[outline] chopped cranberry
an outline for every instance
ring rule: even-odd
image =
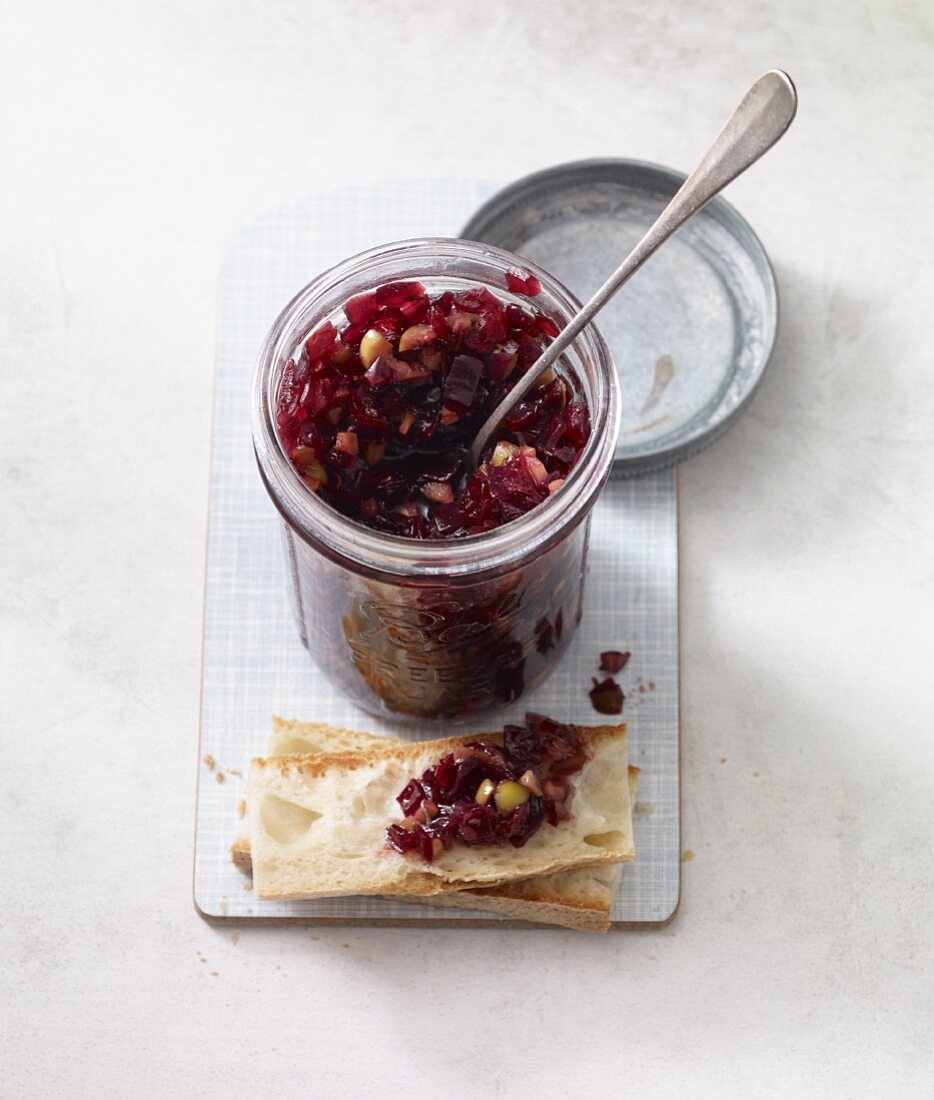
[[[413,282],[400,282],[385,284],[378,288],[375,294],[375,301],[378,306],[392,308],[397,308],[413,300],[425,297],[425,288],[421,283]]]
[[[367,330],[367,324],[349,324],[339,331],[340,342],[344,346],[355,348],[359,348],[360,342]]]
[[[600,670],[608,672],[612,674],[617,674],[623,670],[630,660],[631,652],[627,651],[623,652],[619,651],[605,651],[600,654]]]
[[[608,715],[616,715],[622,712],[625,697],[620,687],[610,676],[601,682],[592,677],[593,686],[589,693],[592,704],[598,712]]]
[[[280,426],[285,426],[294,415],[299,405],[302,388],[300,382],[296,377],[296,366],[294,360],[289,360],[284,369],[278,396],[278,411],[277,420]]]
[[[397,342],[407,326],[407,320],[399,309],[384,308],[380,313],[371,323],[371,328],[391,341]]]
[[[309,361],[314,360],[319,360],[325,355],[332,351],[337,335],[335,328],[330,322],[326,322],[305,341],[305,352]]]
[[[429,306],[429,298],[424,294],[420,296],[406,301],[399,306],[399,310],[403,317],[411,324],[419,324],[425,320]]]
[[[381,386],[393,380],[393,371],[388,357],[384,356],[379,356],[371,365],[364,374],[364,380],[372,386]],[[380,424],[383,418],[379,417]]]
[[[483,362],[475,357],[461,354],[454,359],[443,386],[444,402],[462,406],[466,410],[471,406],[477,393],[484,367]]]
[[[450,307],[441,305],[440,301],[430,304],[426,313],[426,320],[433,330],[437,339],[445,339],[450,336],[451,330],[447,317]]]
[[[357,296],[349,300],[344,306],[344,312],[351,324],[365,326],[376,317],[380,310],[380,305],[376,299],[376,292],[369,292]]]
[[[532,333],[536,331],[535,327],[534,316],[515,303],[510,303],[505,310],[506,323],[509,330],[516,335],[524,333]]]
[[[486,313],[470,328],[465,337],[465,344],[470,351],[481,354],[488,354],[494,351],[498,345],[505,341],[507,334],[504,310],[498,309]]]
[[[508,289],[512,292],[530,297],[534,297],[541,293],[541,284],[537,278],[524,268],[510,268],[506,274],[506,281]]]
[[[409,816],[415,812],[419,807],[424,797],[424,791],[421,785],[417,780],[413,779],[403,790],[397,799],[405,815]]]
[[[494,384],[502,382],[511,374],[518,361],[518,345],[514,340],[510,339],[503,342],[501,346],[493,350],[487,357],[486,362],[489,379]]]
[[[566,423],[565,436],[571,444],[581,448],[589,436],[590,431],[589,412],[586,405],[578,401],[573,401],[568,404],[566,411]]]
[[[485,286],[477,286],[457,293],[454,297],[455,305],[460,309],[472,312],[491,311],[501,311],[505,307]]]
[[[559,723],[540,715],[528,714],[524,726],[506,726],[502,746],[490,741],[477,741],[455,750],[424,771],[420,779],[412,778],[397,798],[406,820],[387,826],[387,844],[402,855],[414,853],[429,863],[456,843],[467,845],[493,845],[505,843],[521,848],[546,820],[553,826],[568,816],[567,804],[571,796],[570,777],[580,771],[589,756],[589,740],[579,728]]]
[[[466,454],[482,422],[536,360],[559,329],[535,309],[505,303],[482,284],[431,296],[418,281],[399,281],[353,297],[343,307],[348,324],[340,328],[327,321],[308,335],[282,372],[275,415],[283,447],[311,491],[348,517],[377,529],[412,538],[457,538],[489,531],[524,514],[559,490],[590,436],[589,414],[574,377],[552,377],[532,391],[504,421],[502,435],[468,479],[462,461],[450,461],[451,454]],[[500,698],[511,699],[522,689],[524,659],[503,665],[497,681]],[[530,272],[516,268],[506,278],[511,291],[532,296],[541,288]]]

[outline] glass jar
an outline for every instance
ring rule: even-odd
[[[284,366],[303,338],[326,320],[342,323],[342,306],[349,298],[388,282],[417,279],[431,295],[484,283],[504,301],[526,306],[528,301],[505,290],[505,272],[516,265],[533,271],[543,286],[534,306],[562,327],[579,306],[575,298],[548,273],[506,251],[462,239],[426,238],[384,245],[346,260],[309,283],[281,312],[266,338],[255,373],[252,418],[254,448],[265,488],[280,513],[292,603],[302,641],[322,670],[365,710],[383,717],[456,718],[513,701],[543,680],[564,652],[580,621],[591,511],[611,469],[619,427],[618,378],[605,342],[591,325],[565,354],[562,372],[572,371],[591,412],[591,435],[562,489],[525,515],[493,531],[454,540],[413,540],[373,530],[342,516],[308,489],[282,449],[275,423],[277,390]]]

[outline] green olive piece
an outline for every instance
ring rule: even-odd
[[[374,329],[370,329],[365,333],[360,342],[359,349],[359,355],[364,367],[368,368],[380,357],[387,357],[393,355],[393,346],[380,332]]]
[[[495,785],[491,779],[487,778],[480,783],[475,796],[475,801],[480,805],[486,805],[494,794]]]
[[[508,814],[527,801],[530,797],[530,792],[519,783],[511,780],[503,780],[496,787],[495,800],[498,811],[502,814]]]
[[[503,465],[519,451],[519,447],[517,445],[507,441],[500,441],[496,445],[491,458],[491,465],[497,467]]]

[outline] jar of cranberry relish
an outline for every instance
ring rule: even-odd
[[[356,370],[377,386],[390,363],[406,383],[412,378],[425,402],[440,401],[439,390],[413,373],[422,368],[415,352],[401,360],[402,341],[371,366],[361,334],[368,320],[354,327],[343,307],[374,300],[377,288],[415,287],[421,299],[401,303],[424,316],[428,304],[497,299],[501,307],[521,307],[526,325],[553,336],[579,307],[572,295],[546,272],[505,251],[467,240],[416,239],[378,247],[342,262],[306,286],[279,314],[262,348],[254,380],[252,438],[263,483],[280,514],[292,605],[302,642],[321,669],[363,708],[382,717],[457,718],[515,700],[546,678],[567,647],[580,621],[591,511],[611,469],[619,427],[618,377],[603,339],[591,325],[566,352],[558,372],[560,386],[584,411],[590,430],[564,469],[545,471],[519,429],[505,436],[504,451],[489,458],[485,470],[507,460],[527,463],[547,480],[541,501],[514,519],[483,522],[479,534],[464,525],[444,481],[421,482],[423,496],[438,503],[431,533],[411,502],[388,507],[375,490],[359,510],[335,495],[342,471],[329,483],[322,463],[299,464],[319,457],[322,446],[353,453],[347,461],[363,468],[362,453],[378,472],[418,412],[401,413],[389,451],[365,442],[365,431],[340,431],[340,410],[329,410],[335,429],[326,445],[289,415],[299,399],[284,407],[282,393],[298,373],[311,371],[301,352],[314,332],[336,333],[337,361],[349,359],[342,340],[354,347]],[[461,367],[456,357],[442,368],[446,388]],[[516,293],[515,268],[532,277],[524,293]],[[501,356],[515,345],[498,343],[490,354]],[[439,407],[436,424],[448,425],[447,412]],[[472,423],[482,423],[485,411],[477,405]],[[393,481],[383,473],[379,485]]]

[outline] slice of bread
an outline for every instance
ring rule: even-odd
[[[319,723],[308,723],[272,716],[272,728],[266,750],[267,757],[307,754],[330,754],[349,751],[354,752],[364,752],[381,747],[388,743],[399,743],[401,739],[393,737],[383,737]],[[233,863],[245,874],[252,874],[252,865],[249,834],[245,832],[236,838],[230,849]]]
[[[420,898],[402,898],[407,902],[498,913],[509,918],[591,932],[605,933],[609,928],[612,902],[618,886],[623,867],[623,863],[571,869],[500,886],[456,891]],[[239,836],[231,847],[233,862],[244,873],[251,874],[252,864],[248,836]],[[630,800],[634,806],[637,795],[639,768],[629,765]]]
[[[420,900],[436,906],[464,908],[497,913],[510,918],[592,932],[606,933],[610,925],[610,911],[623,869],[623,863],[596,866],[576,867],[552,874],[486,888],[472,889],[441,894]],[[631,805],[635,804],[638,787],[639,768],[629,765],[628,780]]]
[[[396,737],[375,735],[317,723],[306,723],[295,720],[289,720],[274,716],[272,720],[272,727],[267,746],[267,756],[278,756],[321,753],[361,752],[382,747],[407,743]]]
[[[604,932],[609,928],[611,904],[622,872],[622,863],[594,867],[575,868],[499,886],[452,892],[408,901],[498,913],[511,918],[593,932]],[[376,747],[387,738],[312,723],[303,723],[274,717],[268,748],[269,755],[342,751]],[[252,867],[248,836],[240,835],[231,847],[233,861],[243,873],[251,874]],[[628,773],[631,805],[636,805],[639,769],[629,764]]]
[[[401,817],[395,798],[407,781],[453,749],[481,736],[475,735],[418,743],[373,737],[364,745],[352,731],[336,731],[329,743],[341,748],[315,755],[295,754],[254,761],[248,784],[250,851],[255,889],[259,898],[278,899],[368,894],[420,897],[473,887],[486,887],[566,870],[570,867],[617,863],[633,859],[630,798],[627,771],[625,726],[590,728],[591,758],[575,778],[571,818],[555,828],[543,826],[522,849],[456,846],[429,865],[411,857],[402,857],[385,847],[385,826]],[[323,728],[278,722],[272,738],[275,747],[324,747],[313,739],[323,733]],[[300,735],[307,741],[289,746],[288,739]],[[500,743],[501,734],[482,735]]]

